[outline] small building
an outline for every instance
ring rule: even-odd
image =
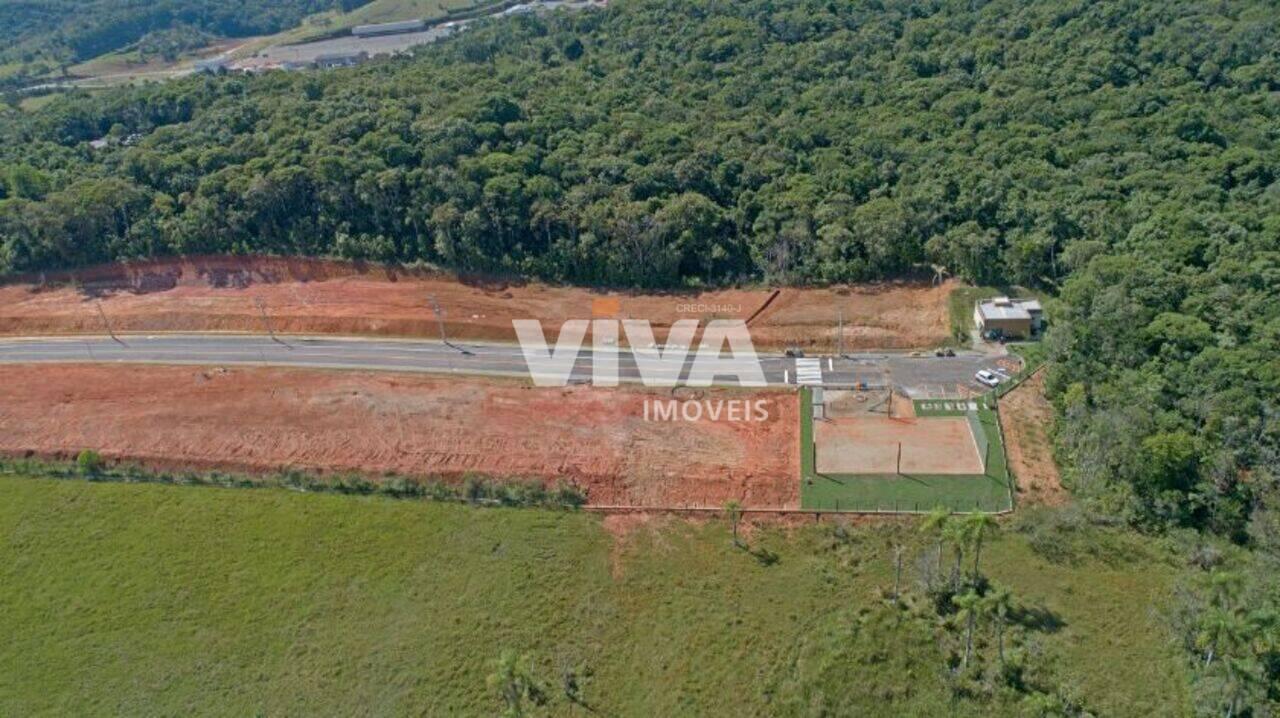
[[[1045,324],[1044,310],[1039,300],[1035,299],[1022,299],[1020,300],[1014,300],[1030,315],[1032,323],[1032,334],[1038,334],[1043,331]]]
[[[351,31],[354,36],[363,37],[398,34],[422,31],[426,29],[426,22],[420,19],[362,25],[355,26]]]
[[[322,54],[315,57],[313,63],[315,67],[324,69],[354,66],[364,62],[369,58],[369,54],[363,50],[359,52],[349,52]]]
[[[984,335],[993,334],[1009,338],[1028,338],[1037,334],[1043,329],[1044,323],[1043,309],[1039,301],[1034,299],[1011,299],[1007,297],[996,297],[988,300],[980,301],[976,304],[974,316],[975,324]]]

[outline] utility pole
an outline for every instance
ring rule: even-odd
[[[844,356],[843,343],[843,310],[839,308],[838,313],[837,355],[842,357]]]
[[[111,338],[111,339],[122,346],[127,346],[121,339],[116,336],[104,311],[101,306],[101,302],[95,299],[95,306],[103,324]]]
[[[427,297],[432,310],[437,320],[442,343],[447,346],[456,350],[465,355],[471,355],[470,351],[464,348],[456,346],[448,340],[446,333],[445,320],[444,322],[445,313],[444,309],[440,306],[434,294]]]
[[[436,299],[435,295],[428,295],[428,301],[437,320],[442,343],[451,346],[447,338],[444,320],[444,311]]]
[[[289,344],[279,339],[275,334],[269,320],[266,310],[266,302],[260,297],[256,297],[255,302],[263,322],[265,328],[272,341],[287,347],[292,348]]]

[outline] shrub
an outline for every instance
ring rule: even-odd
[[[100,473],[103,467],[104,461],[98,452],[86,449],[79,453],[76,460],[76,466],[81,475],[91,478],[96,478]]]

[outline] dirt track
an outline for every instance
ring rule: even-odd
[[[264,313],[275,332],[435,337],[440,331],[427,299],[434,296],[442,310],[450,338],[513,340],[512,318],[541,318],[549,335],[565,320],[599,317],[648,319],[659,337],[678,319],[749,318],[753,338],[759,348],[777,348],[789,345],[834,348],[838,313],[844,316],[844,347],[849,350],[927,348],[945,341],[949,333],[947,299],[953,287],[896,282],[827,289],[783,289],[730,289],[702,292],[636,294],[452,277],[425,271],[302,259],[217,257],[106,266],[0,286],[0,334],[104,333],[103,315],[115,331],[265,331]]]
[[[109,458],[134,460],[153,466],[269,471],[289,467],[310,470],[358,471],[375,476],[388,472],[458,479],[467,473],[546,480],[567,479],[587,489],[590,505],[667,506],[699,505],[717,507],[734,498],[749,508],[795,507],[798,502],[798,403],[794,394],[710,390],[705,399],[767,399],[767,421],[652,422],[644,419],[644,401],[649,398],[669,400],[671,394],[640,389],[536,389],[514,382],[340,372],[275,369],[202,370],[185,367],[75,365],[41,366],[4,366],[0,390],[0,452],[11,455],[71,456],[88,447]]]

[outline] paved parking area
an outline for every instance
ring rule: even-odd
[[[998,369],[1007,364],[1005,371],[1014,368],[1019,360],[1012,356],[1003,358],[964,353],[954,357],[884,355],[875,357],[855,358],[822,359],[823,384],[827,386],[856,386],[862,383],[871,388],[883,388],[890,385],[912,398],[961,398],[981,393],[987,389],[974,379],[974,374],[981,369]]]

